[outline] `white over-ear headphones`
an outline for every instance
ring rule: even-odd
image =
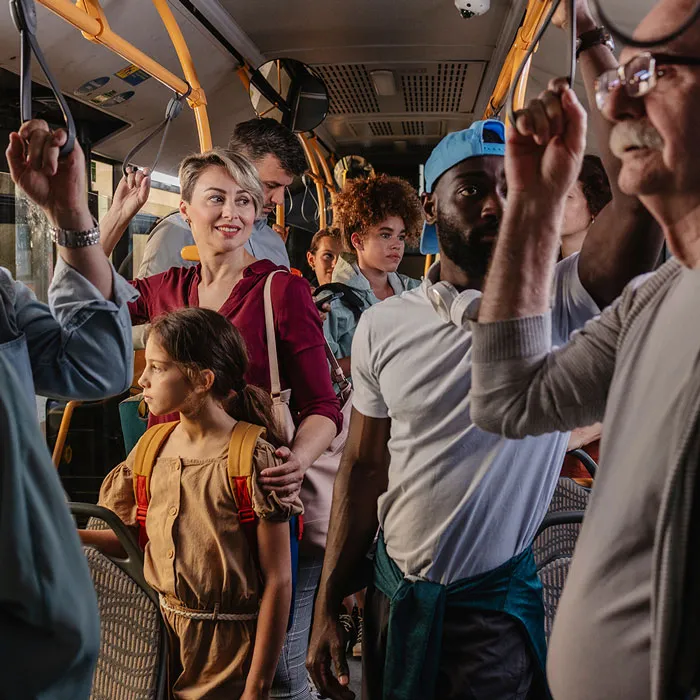
[[[462,327],[467,319],[467,314],[481,297],[481,292],[474,289],[468,289],[460,292],[449,282],[441,281],[431,285],[427,289],[428,297],[439,316],[447,323],[452,323],[458,327]]]

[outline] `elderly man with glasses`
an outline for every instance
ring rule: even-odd
[[[622,162],[618,182],[624,192],[637,196],[658,222],[674,257],[652,275],[633,281],[613,304],[560,349],[551,348],[549,295],[566,195],[577,174],[583,152],[585,118],[565,84],[553,83],[537,108],[521,113],[509,138],[506,167],[509,180],[508,205],[473,335],[472,419],[482,428],[513,438],[565,430],[605,418],[601,466],[554,626],[549,652],[548,675],[554,699],[583,700],[606,698],[664,699],[697,697],[700,679],[700,560],[697,555],[700,538],[700,291],[700,143],[697,126],[700,109],[700,21],[653,49],[625,47],[619,68],[610,67],[598,77],[595,89],[597,106],[612,124],[611,148]],[[695,0],[660,0],[636,28],[635,39],[649,41],[674,32],[697,7]]]

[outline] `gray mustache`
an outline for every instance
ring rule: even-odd
[[[639,148],[646,148],[654,150],[662,150],[664,143],[662,137],[654,127],[647,121],[628,121],[617,123],[613,128],[610,135],[610,148],[613,154],[618,158],[622,157],[627,149],[632,147]]]

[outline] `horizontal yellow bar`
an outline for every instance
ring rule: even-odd
[[[110,49],[126,60],[142,69],[171,89],[182,95],[188,91],[188,86],[186,82],[163,67],[157,62],[112,31],[99,20],[90,16],[67,0],[38,0],[39,3],[56,14],[81,31],[92,40]]]

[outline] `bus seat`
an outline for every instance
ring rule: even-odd
[[[157,594],[150,587],[143,577],[143,555],[134,538],[119,518],[112,511],[90,504],[70,503],[69,507],[74,516],[81,518],[89,517],[93,528],[99,520],[116,533],[127,554],[126,560],[109,557],[90,546],[84,549],[97,595],[100,616],[101,636],[100,652],[94,678],[91,700],[103,700],[107,698],[118,698],[122,700],[165,700],[167,696],[167,636],[160,612]]]
[[[561,511],[554,513],[547,513],[538,531],[533,544],[533,549],[539,577],[543,587],[543,597],[545,612],[545,629],[547,641],[549,640],[559,600],[563,590],[576,542],[584,516],[584,511]]]
[[[548,509],[548,513],[554,513],[564,511],[585,511],[590,497],[591,489],[581,486],[572,479],[565,477],[560,477],[558,482]]]
[[[545,614],[545,634],[548,643],[549,641],[558,604],[568,573],[571,557],[558,557],[551,561],[537,572],[543,587],[543,598]]]

